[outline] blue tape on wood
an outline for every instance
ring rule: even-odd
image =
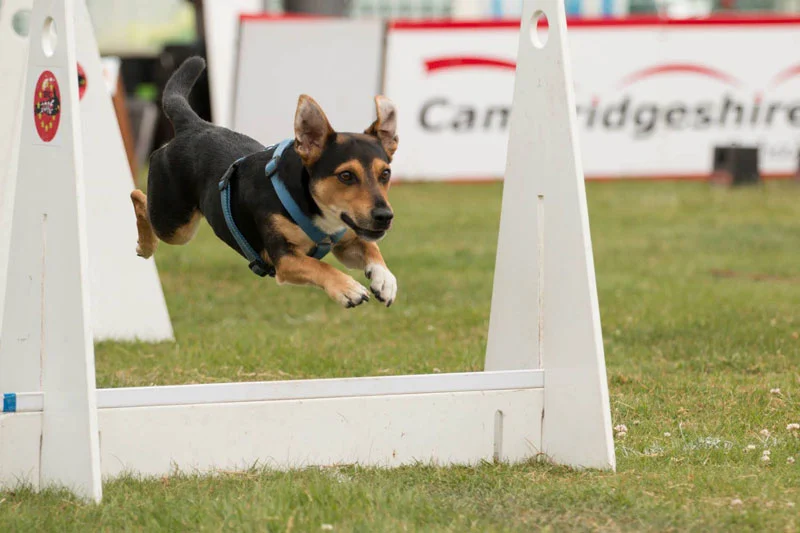
[[[16,393],[4,393],[3,398],[3,412],[16,412]]]

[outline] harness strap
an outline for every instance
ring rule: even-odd
[[[346,228],[334,234],[328,234],[315,225],[311,219],[301,210],[280,178],[277,171],[278,164],[285,149],[293,143],[293,139],[287,139],[278,144],[267,147],[266,151],[275,147],[272,157],[265,167],[266,176],[271,179],[272,184],[280,201],[293,220],[316,245],[308,255],[317,259],[321,259],[329,253],[331,249],[342,237],[346,233]],[[231,191],[230,182],[237,168],[248,156],[238,159],[230,165],[220,180],[218,186],[220,193],[223,214],[227,226],[242,252],[249,261],[249,268],[256,274],[262,277],[267,276],[275,276],[275,268],[267,263],[253,248],[235,224],[231,207]]]
[[[329,253],[331,249],[342,237],[346,233],[346,228],[333,234],[329,234],[320,229],[300,208],[278,175],[277,168],[278,162],[284,150],[293,143],[293,139],[287,139],[278,144],[272,158],[265,167],[265,175],[269,177],[280,201],[293,220],[316,245],[308,255],[317,259],[321,259]]]
[[[242,252],[249,261],[249,268],[256,274],[262,277],[275,275],[275,271],[274,267],[268,264],[253,248],[235,224],[231,208],[231,195],[230,180],[239,164],[247,158],[242,157],[229,166],[219,183],[219,187],[223,214],[229,230],[239,246]]]

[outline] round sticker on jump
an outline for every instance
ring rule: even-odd
[[[54,74],[48,70],[44,70],[40,76],[36,84],[34,92],[34,120],[37,132],[42,141],[48,142],[52,141],[56,134],[60,123],[61,107],[61,100],[58,82]]]

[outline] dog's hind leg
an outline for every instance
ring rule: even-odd
[[[150,223],[147,212],[147,197],[142,191],[137,189],[131,193],[131,198],[135,212],[138,232],[138,242],[136,250],[137,255],[146,258],[151,257],[155,252],[158,243],[158,239]]]
[[[187,221],[169,229],[169,231],[164,231],[158,226],[156,226],[156,231],[159,238],[168,244],[173,245],[182,245],[186,244],[192,240],[196,234],[203,216],[199,209],[195,209],[190,212]]]

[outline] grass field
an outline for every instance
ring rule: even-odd
[[[498,465],[446,469],[421,466],[389,471],[351,467],[284,473],[257,470],[213,477],[179,476],[153,480],[121,479],[106,484],[103,505],[84,505],[57,491],[36,495],[27,490],[0,493],[0,531],[323,531],[527,531],[531,530],[686,531],[796,531],[800,526],[800,436],[786,427],[800,419],[800,185],[774,182],[749,190],[716,189],[700,183],[588,183],[588,197],[614,424],[626,424],[627,434],[616,439],[618,472],[577,472],[544,464]],[[374,301],[352,310],[341,310],[321,292],[308,288],[280,288],[249,273],[245,262],[214,239],[207,226],[189,247],[161,247],[157,259],[176,334],[176,344],[99,344],[96,355],[99,387],[480,370],[486,341],[501,186],[405,185],[391,191],[398,223],[381,247],[401,286],[397,303],[387,310]]]

